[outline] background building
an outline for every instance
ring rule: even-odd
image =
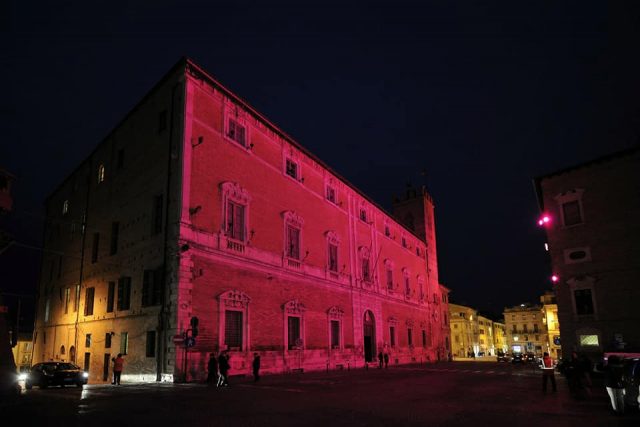
[[[606,156],[534,179],[541,212],[551,220],[544,224],[553,274],[557,277],[556,289],[562,351],[566,355],[573,350],[597,355],[606,350],[640,349],[640,311],[638,307],[640,291],[640,197],[638,186],[640,179],[640,146]]]
[[[111,357],[120,352],[127,356],[123,380],[187,380],[204,378],[209,353],[230,349],[233,374],[249,373],[254,351],[261,354],[263,372],[280,372],[361,366],[376,359],[378,351],[389,352],[393,364],[445,358],[449,351],[447,290],[438,280],[433,200],[425,189],[411,189],[394,203],[394,215],[388,213],[190,60],[181,60],[48,198],[45,248],[34,338],[34,360],[74,360],[90,372],[90,382],[109,380]]]
[[[510,308],[506,308],[504,312],[505,326],[509,351],[513,353],[533,353],[538,356],[542,356],[542,352],[547,351],[547,333],[545,321],[545,314],[541,306],[537,305],[522,304]]]
[[[505,324],[500,322],[493,322],[494,338],[494,345],[496,353],[500,351],[504,353],[508,353],[509,349],[506,330]]]
[[[547,347],[546,351],[554,358],[558,359],[562,359],[562,354],[560,342],[560,327],[558,317],[558,309],[555,296],[553,292],[546,292],[540,299],[543,308],[544,316],[543,320],[545,324],[547,332]]]
[[[478,321],[477,311],[473,308],[451,303],[449,305],[449,311],[452,346],[452,357],[469,357],[472,353],[477,354],[479,350]]]

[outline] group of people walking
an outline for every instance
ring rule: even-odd
[[[217,357],[213,351],[210,355],[210,358],[208,364],[208,370],[207,383],[212,385],[215,383],[215,387],[229,387],[228,374],[231,367],[229,362],[230,358],[229,350],[223,350]],[[252,364],[252,368],[255,382],[259,381],[260,375],[259,373],[260,369],[260,356],[258,353],[254,353],[254,358]]]

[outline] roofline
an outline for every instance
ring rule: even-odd
[[[603,155],[588,161],[570,166],[547,174],[538,176],[533,178],[533,183],[534,189],[540,210],[544,211],[544,204],[541,184],[542,180],[555,176],[561,175],[578,169],[591,166],[595,164],[611,161],[621,157],[632,155],[636,152],[640,151],[640,144],[635,144],[629,148]]]
[[[299,143],[290,135],[282,130],[254,108],[246,101],[238,96],[219,82],[202,67],[190,58],[185,58],[187,65],[192,67],[211,84],[245,108],[258,119],[268,126],[274,132],[284,139],[321,166],[347,185],[358,194],[393,220],[401,227],[411,234],[426,245],[426,240],[424,240],[414,231],[409,229],[397,219],[389,212],[359,189],[352,183],[336,171],[322,160]],[[432,196],[427,193],[428,198],[433,202]]]

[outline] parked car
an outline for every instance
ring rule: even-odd
[[[498,352],[497,353],[497,361],[500,362],[509,362],[511,359],[509,355],[508,354],[501,351],[500,351]]]
[[[513,364],[520,363],[524,363],[525,360],[523,354],[521,353],[514,353],[511,361],[512,361]]]
[[[87,383],[88,377],[88,373],[84,372],[81,368],[71,363],[61,362],[45,362],[34,365],[24,379],[26,388],[30,389],[35,385],[42,389],[56,385],[63,387],[66,385],[74,385],[80,388]]]
[[[539,358],[533,353],[526,353],[524,356],[525,361],[528,363],[539,363]]]

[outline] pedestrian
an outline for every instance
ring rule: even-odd
[[[255,382],[259,381],[260,375],[259,377],[260,363],[260,356],[258,353],[254,353],[254,358],[252,364],[254,378],[254,382]]]
[[[121,375],[123,370],[124,364],[124,360],[121,353],[119,353],[116,358],[112,358],[113,364],[113,380],[112,384],[115,385],[120,385],[121,379]]]
[[[543,393],[546,393],[547,386],[547,382],[550,381],[552,386],[552,391],[555,392],[557,391],[555,377],[553,361],[547,352],[544,352],[543,357],[541,361],[541,366],[543,373]]]
[[[218,367],[220,375],[219,380],[218,378],[217,386],[222,386],[227,387],[229,386],[228,379],[228,372],[230,368],[228,350],[223,350],[225,351],[221,352],[218,358]]]
[[[218,375],[218,362],[214,352],[210,353],[210,358],[208,362],[208,374],[206,382],[209,384],[213,384],[215,382],[217,385]]]
[[[379,368],[380,369],[384,368],[383,367],[383,362],[384,358],[383,353],[381,350],[378,354]]]
[[[577,352],[573,351],[567,367],[566,374],[570,391],[573,396],[580,399],[584,396],[583,395],[582,364],[579,362]]]
[[[624,370],[624,366],[621,359],[615,355],[608,356],[608,362],[606,366],[606,374],[605,383],[606,389],[610,398],[613,411],[617,414],[623,414],[625,410],[625,387],[623,378]]]
[[[389,356],[388,352],[385,352],[384,355],[384,361],[385,369],[388,368],[389,360]]]

